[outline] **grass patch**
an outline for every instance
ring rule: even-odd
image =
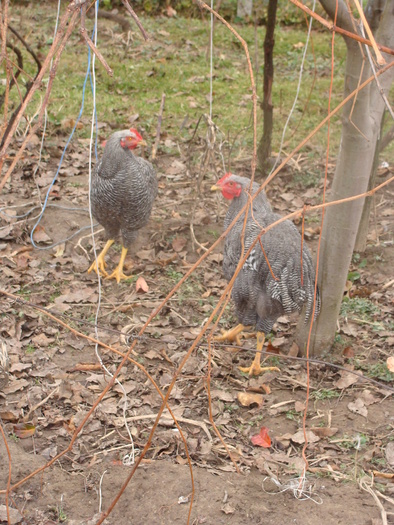
[[[340,312],[342,316],[351,317],[356,317],[359,319],[369,322],[371,322],[375,316],[379,315],[380,309],[371,301],[369,299],[357,297],[353,298],[347,298],[346,296],[342,303]]]
[[[130,42],[117,25],[107,21],[99,20],[98,47],[114,71],[113,78],[109,77],[100,63],[96,61],[97,97],[97,116],[99,122],[110,124],[99,133],[104,138],[112,129],[128,127],[132,115],[139,114],[136,124],[151,141],[155,134],[158,112],[162,92],[166,93],[166,104],[162,129],[163,133],[175,135],[181,141],[190,138],[199,117],[209,109],[209,63],[207,57],[209,26],[208,20],[177,18],[167,19],[142,16],[141,20],[152,39],[146,44],[134,26]],[[220,24],[216,24],[214,38],[213,105],[214,121],[235,144],[233,154],[252,147],[251,108],[251,92],[246,60],[241,46],[232,34]],[[304,75],[297,107],[289,124],[285,150],[289,151],[326,116],[330,79],[331,47],[331,33],[313,32],[314,56],[311,47],[307,52]],[[69,133],[63,122],[67,119],[76,119],[81,106],[83,85],[88,63],[87,47],[81,40],[79,32],[75,31],[61,59],[49,106],[49,132]],[[273,151],[278,151],[282,130],[294,100],[303,48],[306,36],[306,29],[277,27],[275,49],[275,77],[273,91],[274,119]],[[55,22],[56,7],[52,4],[32,3],[30,17],[26,19],[23,6],[13,5],[11,10],[21,33],[34,49],[45,55],[48,51]],[[345,46],[341,38],[337,38],[335,52],[335,71],[332,104],[333,108],[342,99]],[[89,136],[92,95],[88,80],[85,93],[85,109],[77,135],[82,138]],[[260,25],[257,29],[259,66],[255,74],[258,85],[258,95],[262,97],[263,51],[265,27]],[[235,24],[236,29],[248,43],[251,57],[255,55],[254,25]],[[334,150],[339,143],[340,122],[335,117],[332,121],[331,145]],[[312,140],[319,153],[326,136],[326,129]],[[35,66],[26,54],[24,67],[29,76],[35,74]],[[317,80],[308,108],[303,111],[312,85],[312,77],[316,70]],[[42,95],[38,93],[28,109],[28,115],[33,115]],[[317,173],[306,174],[306,184],[313,186],[317,184]],[[11,92],[14,108],[18,101],[17,89]],[[262,116],[259,108],[258,113],[259,128],[258,133],[262,132]],[[87,27],[91,34],[93,21],[87,20]],[[24,75],[23,81],[27,82],[28,76]]]

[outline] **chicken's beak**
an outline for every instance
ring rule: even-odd
[[[222,188],[220,186],[216,185],[212,185],[211,187],[211,191],[221,191]]]
[[[146,141],[144,140],[142,140],[138,142],[138,146],[142,146],[146,147],[147,145]]]

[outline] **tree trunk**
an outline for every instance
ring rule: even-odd
[[[264,46],[264,73],[263,96],[262,108],[263,110],[263,134],[259,144],[257,153],[259,169],[264,175],[267,170],[268,162],[271,155],[271,150],[273,123],[272,84],[273,86],[274,70],[273,61],[274,37],[277,7],[277,0],[269,0],[267,16],[267,25]]]
[[[327,208],[324,219],[321,248],[319,260],[319,273],[318,280],[322,297],[321,313],[313,326],[310,348],[310,355],[318,355],[331,348],[335,336],[336,326],[344,290],[364,203],[364,198],[338,206]],[[352,100],[343,108],[343,123],[340,150],[329,200],[342,199],[367,191],[384,106],[384,102],[374,82],[358,94],[352,111]],[[346,37],[347,53],[345,80],[345,96],[357,87],[363,63],[363,59],[358,43]],[[392,47],[394,43],[394,23],[393,0],[388,0],[380,22],[377,37],[379,43]],[[350,17],[343,2],[339,1],[337,26],[352,30]],[[304,352],[309,331],[309,326],[300,321],[297,329],[296,342]],[[392,69],[380,77],[380,83],[387,93],[392,82],[394,73]],[[336,0],[320,0],[327,13],[333,18]],[[366,63],[361,82],[371,75],[370,68]],[[385,55],[386,62],[392,61],[393,57]]]
[[[354,247],[354,251],[359,252],[365,252],[367,245],[367,239],[369,227],[370,212],[373,200],[376,196],[370,196],[365,199],[364,205],[360,222]],[[377,140],[370,178],[369,177],[368,190],[372,189],[375,185],[376,178],[379,161],[381,137],[384,120],[384,112],[383,114],[380,129],[380,133]]]

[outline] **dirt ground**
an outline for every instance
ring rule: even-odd
[[[281,370],[250,379],[237,368],[250,361],[254,340],[245,340],[243,351],[215,343],[212,356],[211,413],[223,441],[218,438],[210,421],[207,390],[208,348],[205,342],[190,357],[177,380],[170,398],[170,407],[179,421],[191,459],[195,491],[190,523],[268,524],[269,523],[383,524],[377,500],[387,512],[393,512],[393,425],[392,392],[383,387],[394,383],[384,364],[394,339],[390,322],[392,311],[392,262],[390,190],[377,197],[376,219],[371,226],[371,245],[352,270],[359,273],[347,295],[368,299],[369,310],[349,311],[339,319],[340,329],[334,354],[322,356],[327,363],[311,366],[307,419],[309,468],[302,491],[297,492],[304,465],[302,419],[306,398],[307,375],[304,362],[280,359],[290,351],[296,320],[282,317],[274,328],[270,362]],[[90,223],[86,211],[88,190],[86,141],[77,141],[69,150],[48,206],[33,238],[41,248],[79,233],[72,239],[47,250],[32,249],[28,236],[36,219],[15,217],[35,206],[38,188],[30,175],[37,157],[37,147],[28,152],[1,198],[1,206],[17,206],[1,216],[0,253],[2,260],[1,288],[12,295],[1,299],[1,336],[6,340],[11,364],[9,381],[0,394],[0,414],[11,456],[11,484],[17,483],[68,448],[74,432],[110,379],[101,369],[93,343],[75,335],[35,307],[43,308],[72,328],[95,338],[94,323],[99,296],[97,277],[86,272],[94,257],[89,230],[77,231]],[[203,249],[191,242],[190,223],[193,213],[197,243],[208,246],[220,235],[226,204],[208,189],[217,176],[213,171],[204,178],[199,196],[186,156],[161,155],[158,160],[159,194],[149,225],[143,230],[125,268],[134,277],[125,283],[102,280],[97,338],[124,352],[147,318],[200,255]],[[18,512],[13,523],[44,524],[65,522],[70,524],[97,523],[100,509],[107,510],[133,467],[123,465],[124,455],[131,452],[123,415],[124,396],[118,384],[107,393],[78,436],[73,447],[42,472],[35,475],[13,490],[8,503]],[[192,486],[183,441],[169,414],[165,411],[146,455],[105,524],[187,524]],[[221,247],[217,248],[190,277],[137,341],[135,360],[144,366],[164,392],[175,371],[226,286],[221,271]],[[147,376],[131,362],[122,369],[119,379],[127,395],[126,417],[138,456],[147,440],[161,401]],[[312,203],[319,201],[319,187],[301,188],[290,168],[270,187],[269,198],[282,214],[298,208],[303,194]],[[56,155],[47,155],[37,181],[41,194],[45,193],[56,169]],[[3,441],[0,447],[0,504],[4,504],[9,462]],[[98,349],[103,364],[113,373],[121,358],[111,350]],[[269,448],[254,446],[250,438],[267,426],[272,442]],[[306,229],[307,243],[315,249],[319,223],[312,219]],[[235,321],[231,305],[227,307],[219,327],[231,326]],[[146,294],[136,294],[136,277],[143,276],[150,289]],[[372,383],[329,364],[343,365],[379,382]],[[120,253],[114,249],[108,259],[109,267],[116,264]],[[52,154],[64,145],[64,138],[56,137]],[[0,507],[0,522],[5,520],[4,508]],[[101,234],[97,236],[98,247],[103,245]],[[375,471],[374,485],[367,488]],[[202,143],[196,142],[196,155]]]
[[[40,168],[36,171],[41,137],[35,136],[0,196],[0,340],[9,355],[9,377],[0,371],[0,422],[4,435],[0,441],[0,523],[6,523],[6,487],[9,480],[10,522],[31,525],[66,523],[70,525],[95,524],[113,503],[134,467],[126,462],[133,452],[126,424],[133,439],[136,461],[148,442],[150,447],[105,523],[113,525],[228,524],[378,525],[394,523],[394,443],[393,376],[385,366],[394,344],[393,303],[393,187],[387,186],[375,196],[366,253],[354,255],[334,349],[321,356],[321,362],[311,364],[309,378],[304,361],[295,359],[292,345],[297,318],[281,317],[271,333],[267,363],[280,369],[252,379],[238,369],[252,360],[256,340],[245,339],[241,348],[216,342],[210,348],[205,337],[193,352],[177,378],[168,403],[179,424],[179,429],[166,409],[153,435],[149,436],[162,401],[151,381],[165,394],[178,367],[214,309],[227,284],[222,275],[222,245],[217,246],[170,299],[140,337],[136,336],[151,314],[196,261],[220,236],[227,205],[220,195],[210,193],[210,187],[222,174],[224,155],[235,173],[250,175],[250,151],[237,150],[217,133],[217,142],[206,165],[207,131],[203,118],[194,137],[196,122],[186,119],[180,128],[188,143],[163,123],[161,146],[156,164],[160,190],[151,217],[126,261],[126,273],[132,277],[120,284],[86,273],[94,258],[88,206],[88,139],[72,139],[42,217],[33,234],[35,249],[29,238],[65,147],[73,117],[60,123],[49,122]],[[275,210],[284,214],[321,202],[323,165],[307,149],[269,185],[268,196]],[[122,360],[117,352],[125,352],[135,340],[133,361],[123,366],[116,385],[109,390],[76,436],[76,432]],[[307,215],[304,238],[315,255],[319,232],[320,216]],[[116,52],[127,55],[120,40],[112,46],[116,33],[103,21],[106,56]],[[227,305],[217,329],[232,327],[236,321],[231,303]],[[117,265],[121,248],[114,245],[107,258],[109,271]],[[99,122],[100,142],[115,130],[113,122]],[[262,429],[267,429],[271,443],[264,447],[253,444]],[[307,400],[306,426],[308,468],[305,476],[303,417]],[[137,115],[124,115],[125,125],[144,126]],[[378,183],[392,176],[393,167],[380,168]],[[162,74],[152,46],[152,75]],[[128,99],[130,86],[124,92],[113,86],[112,96]],[[103,247],[103,234],[96,225],[96,250]],[[141,276],[149,289],[137,294],[136,283]],[[22,139],[16,137],[8,151],[11,159]],[[81,334],[111,346],[98,348]],[[30,22],[23,9],[17,27]],[[330,158],[328,180],[332,179],[335,160]],[[160,29],[164,50],[168,33]],[[192,96],[188,98],[190,107],[199,108]],[[185,93],[176,91],[181,104]],[[43,46],[47,44],[47,34],[41,36]],[[46,17],[36,13],[38,23]],[[90,127],[87,116],[81,124]],[[192,53],[201,54],[199,45]]]

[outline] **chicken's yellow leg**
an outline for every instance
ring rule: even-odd
[[[257,348],[256,352],[255,357],[250,367],[238,367],[242,372],[249,373],[249,376],[256,376],[265,371],[279,371],[278,367],[261,367],[261,354],[263,347],[265,339],[265,334],[262,332],[257,332]]]
[[[108,240],[100,254],[98,255],[96,260],[93,263],[88,270],[88,273],[91,273],[91,271],[95,271],[98,275],[101,271],[101,275],[105,277],[109,275],[108,274],[105,269],[106,264],[104,258],[109,249],[115,241],[113,240]]]
[[[108,275],[107,278],[110,279],[115,278],[118,284],[122,279],[127,279],[131,278],[123,273],[123,267],[124,263],[128,250],[128,249],[123,246],[122,245],[122,250],[120,260],[118,265],[111,275]]]
[[[242,334],[243,330],[248,328],[250,327],[245,326],[242,324],[238,324],[237,326],[227,331],[224,331],[221,336],[216,336],[214,339],[217,341],[223,341],[236,342],[238,346],[241,346],[240,335]]]

